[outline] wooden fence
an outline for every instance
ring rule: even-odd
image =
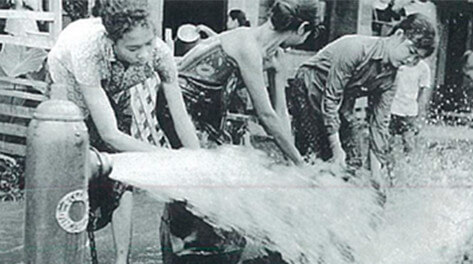
[[[46,98],[45,96],[31,87],[11,83],[7,83],[12,89],[0,88],[0,152],[16,156],[24,156],[26,153],[26,135],[27,127],[37,106]],[[45,88],[43,83],[39,83],[37,87],[42,86]]]
[[[16,156],[25,156],[26,133],[27,127],[37,105],[41,102],[46,99],[45,92],[48,86],[46,82],[27,79],[14,76],[0,76],[0,153]],[[44,30],[40,31],[27,31],[20,34],[0,34],[0,44],[15,45],[32,48],[39,48],[47,50],[51,49],[55,42],[62,28],[62,0],[55,0],[39,1],[35,11],[25,10],[22,6],[23,1],[19,0],[14,0],[16,5],[14,9],[4,10],[0,10],[0,19],[21,19],[33,20],[40,24],[45,25]]]

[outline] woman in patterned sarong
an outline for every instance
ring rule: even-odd
[[[155,110],[157,90],[162,90],[168,102],[173,121],[180,139],[185,147],[198,148],[198,142],[192,122],[186,112],[181,93],[177,81],[177,72],[171,51],[157,36],[155,28],[150,20],[146,1],[108,0],[97,0],[94,12],[97,17],[75,21],[62,31],[55,45],[48,56],[48,65],[52,81],[67,89],[67,99],[77,104],[84,114],[90,133],[91,145],[101,151],[112,152],[135,151],[159,151],[159,147],[167,142],[158,127]],[[132,188],[104,177],[91,180],[89,184],[90,212],[89,231],[96,231],[111,222],[116,250],[116,263],[127,263],[128,259],[131,235]]]

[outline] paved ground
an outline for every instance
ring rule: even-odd
[[[143,193],[137,193],[135,197],[134,217],[133,222],[134,227],[133,234],[132,257],[131,263],[138,264],[150,264],[160,263],[160,252],[158,232],[159,222],[159,216],[163,208],[163,203],[154,200]],[[24,217],[24,202],[2,202],[0,205],[0,264],[12,264],[23,263],[23,239]],[[106,228],[96,233],[97,244],[99,259],[99,263],[112,263],[114,253],[112,235],[110,227]]]

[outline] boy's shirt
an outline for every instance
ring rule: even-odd
[[[428,65],[422,59],[417,65],[409,67],[410,66],[403,66],[399,68],[394,85],[397,87],[396,93],[391,108],[391,113],[400,116],[418,116],[418,104],[417,100],[420,88],[425,88],[430,87],[430,70]]]
[[[313,70],[313,78],[308,86],[309,98],[320,97],[317,102],[313,101],[314,109],[321,109],[325,126],[329,135],[338,132],[340,127],[340,117],[352,114],[356,97],[367,96],[372,113],[369,121],[370,129],[370,146],[381,162],[385,163],[389,137],[388,128],[390,116],[391,105],[395,92],[393,85],[397,69],[388,61],[387,38],[356,35],[349,35],[340,38],[326,46],[313,57],[304,63],[301,67],[307,67]]]

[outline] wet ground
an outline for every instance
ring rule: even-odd
[[[135,196],[134,206],[133,228],[132,263],[141,264],[159,264],[161,260],[160,248],[158,235],[159,219],[164,204],[153,199],[148,196],[143,192],[138,192]],[[12,264],[23,263],[23,239],[24,217],[24,202],[4,202],[0,204],[0,264]],[[104,229],[96,233],[96,240],[99,259],[99,263],[112,263],[114,255],[112,233],[109,226]]]

